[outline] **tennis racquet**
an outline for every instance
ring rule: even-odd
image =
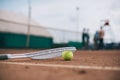
[[[16,58],[28,58],[26,57],[33,59],[47,59],[61,56],[63,54],[61,53],[67,50],[69,50],[73,52],[77,49],[74,47],[61,47],[63,48],[58,48],[43,50],[29,53],[15,54],[1,54],[0,56],[0,60],[6,60]]]

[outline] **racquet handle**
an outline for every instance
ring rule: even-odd
[[[0,55],[0,60],[8,60],[8,55]]]

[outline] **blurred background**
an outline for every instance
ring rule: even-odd
[[[82,33],[84,28],[85,28],[89,30],[89,38],[90,36],[89,45],[89,49],[93,49],[93,40],[95,32],[100,29],[101,26],[104,26],[105,35],[104,38],[105,48],[108,49],[120,49],[120,39],[119,35],[120,27],[120,0],[69,0],[0,0],[0,48],[42,48],[40,49],[68,46],[74,46],[79,49],[82,49]],[[108,23],[106,26],[106,21],[108,21]]]

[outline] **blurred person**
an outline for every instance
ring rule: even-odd
[[[88,49],[89,45],[89,29],[84,28],[82,34],[82,41],[83,49]]]
[[[89,37],[90,39],[89,33],[89,29],[87,29],[86,32],[86,49],[89,49]]]
[[[82,34],[82,45],[84,49],[85,47],[85,41],[86,33],[86,29],[84,27]]]
[[[94,40],[93,38],[94,44],[94,49],[98,49],[99,43],[99,31],[96,31],[94,35]]]
[[[104,27],[100,27],[99,36],[99,49],[103,49],[104,47],[104,33],[105,35],[103,28]]]

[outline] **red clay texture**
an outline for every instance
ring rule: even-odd
[[[34,60],[29,58],[13,59],[8,60],[0,61],[0,80],[120,80],[120,60],[120,50],[106,50],[92,51],[90,50],[86,51],[76,50],[78,51],[74,52],[74,58],[70,61],[64,61],[62,58],[62,57],[55,58],[42,60]],[[33,50],[26,49],[28,50],[22,49],[1,49],[0,52],[0,54],[11,53],[13,54],[18,53],[18,54],[23,53],[29,52],[38,51],[38,50],[31,49]],[[119,68],[118,70],[96,69],[88,68],[90,69],[82,68],[77,68],[75,67],[71,68],[63,67],[59,67],[59,65],[65,66],[83,66],[96,67],[94,66],[101,67],[115,67]],[[38,64],[49,64],[54,66],[55,67],[48,66],[41,66]],[[23,64],[11,64],[12,63],[25,63]],[[58,65],[56,67],[53,65]],[[37,64],[39,65],[34,65]],[[8,62],[9,64],[7,64]]]

